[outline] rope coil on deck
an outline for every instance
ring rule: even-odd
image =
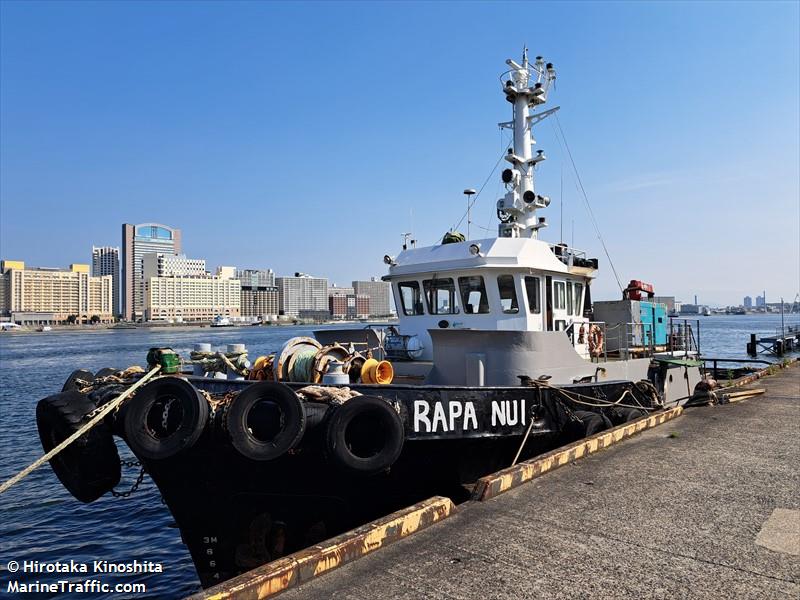
[[[214,352],[192,351],[190,354],[190,364],[197,365],[201,367],[205,373],[214,372],[223,372],[228,369],[242,376],[247,376],[250,372],[247,352],[234,352],[230,353]]]

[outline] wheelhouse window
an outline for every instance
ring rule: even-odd
[[[515,286],[514,275],[499,275],[497,279],[498,286],[502,309],[503,313],[511,314],[515,314],[519,312],[519,308]]]
[[[459,313],[456,301],[456,289],[452,278],[448,278],[441,279],[423,280],[423,286],[429,313],[434,315],[449,314],[455,314]]]
[[[566,285],[567,310],[567,314],[571,315],[574,314],[573,293],[573,283],[569,280]]]
[[[565,295],[565,282],[554,282],[554,309],[558,310],[566,308]]]
[[[540,294],[540,278],[531,276],[526,276],[524,279],[526,293],[530,312],[537,314],[541,313]]]
[[[582,316],[583,292],[583,285],[580,283],[574,283],[575,291],[575,310],[574,314],[577,316]]]
[[[420,315],[424,314],[419,284],[414,280],[409,282],[402,282],[398,284],[403,311],[406,316]]]
[[[462,305],[466,314],[485,314],[490,312],[484,281],[482,276],[470,276],[466,277],[459,277],[458,280],[461,296]]]

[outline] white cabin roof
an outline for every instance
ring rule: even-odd
[[[469,270],[479,268],[510,268],[531,269],[561,273],[569,273],[569,267],[555,256],[548,243],[537,239],[525,238],[499,237],[408,249],[399,254],[384,279],[388,279],[420,273],[431,273],[458,270]],[[469,249],[472,244],[480,245],[480,255],[472,255]]]

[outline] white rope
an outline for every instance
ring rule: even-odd
[[[0,495],[24,478],[37,468],[54,457],[102,420],[134,392],[157,373],[161,368],[160,364],[148,372],[143,377],[114,400],[103,406],[97,414],[81,428],[33,463],[5,482],[0,487]]]

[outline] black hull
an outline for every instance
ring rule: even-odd
[[[585,415],[604,427],[621,418],[614,407],[597,408],[578,419],[588,398],[606,402],[627,397],[638,406],[654,409],[657,398],[628,381],[610,381],[553,388],[542,384],[514,387],[375,386],[357,385],[351,387],[384,407],[391,405],[402,449],[389,467],[370,475],[347,469],[331,458],[330,441],[336,412],[351,404],[304,402],[305,415],[317,412],[317,420],[307,418],[300,442],[270,461],[247,458],[232,443],[228,421],[233,399],[246,397],[239,393],[259,383],[190,377],[153,379],[107,423],[108,442],[112,432],[126,441],[160,491],[191,554],[202,584],[205,588],[434,495],[447,496],[457,503],[470,498],[472,484],[480,477],[511,465],[526,438],[520,461],[588,434]],[[170,408],[141,412],[150,385],[187,389],[203,407],[202,425],[177,453],[157,460],[132,442],[130,425],[155,414],[155,422],[167,424]],[[102,383],[73,396],[107,402],[120,393],[120,385],[110,387]],[[61,405],[64,400],[57,396],[40,402]]]
[[[418,441],[410,443],[389,473],[363,477],[344,474],[330,468],[319,453],[282,458],[270,463],[255,463],[205,441],[198,444],[190,454],[163,461],[142,461],[173,515],[194,561],[202,586],[208,587],[281,556],[307,547],[369,521],[434,495],[448,496],[457,503],[469,497],[468,485],[479,477],[509,465],[519,445],[517,440]],[[557,445],[555,436],[547,436],[548,440],[538,438],[526,455],[537,454]]]
[[[161,460],[140,459],[176,520],[204,587],[213,585],[279,557],[304,548],[399,509],[435,495],[447,496],[457,503],[469,499],[472,484],[482,476],[511,465],[527,427],[520,424],[495,431],[482,430],[470,438],[451,431],[440,435],[408,433],[401,456],[387,472],[366,476],[349,473],[333,467],[325,457],[319,435],[307,435],[299,448],[271,461],[256,461],[243,457],[230,444],[221,428],[212,424],[193,447],[172,458]],[[379,393],[398,402],[406,424],[409,420],[408,408],[414,399],[425,398],[432,403],[449,398],[470,398],[485,411],[493,399],[512,396],[543,405],[541,419],[534,424],[520,459],[525,459],[554,448],[584,434],[570,429],[570,417],[551,391],[528,388],[443,388],[408,386],[383,386]],[[618,397],[631,383],[627,382],[574,386],[597,398]],[[199,388],[215,393],[250,385],[246,382],[189,378]],[[365,393],[376,394],[376,386],[353,386]]]

